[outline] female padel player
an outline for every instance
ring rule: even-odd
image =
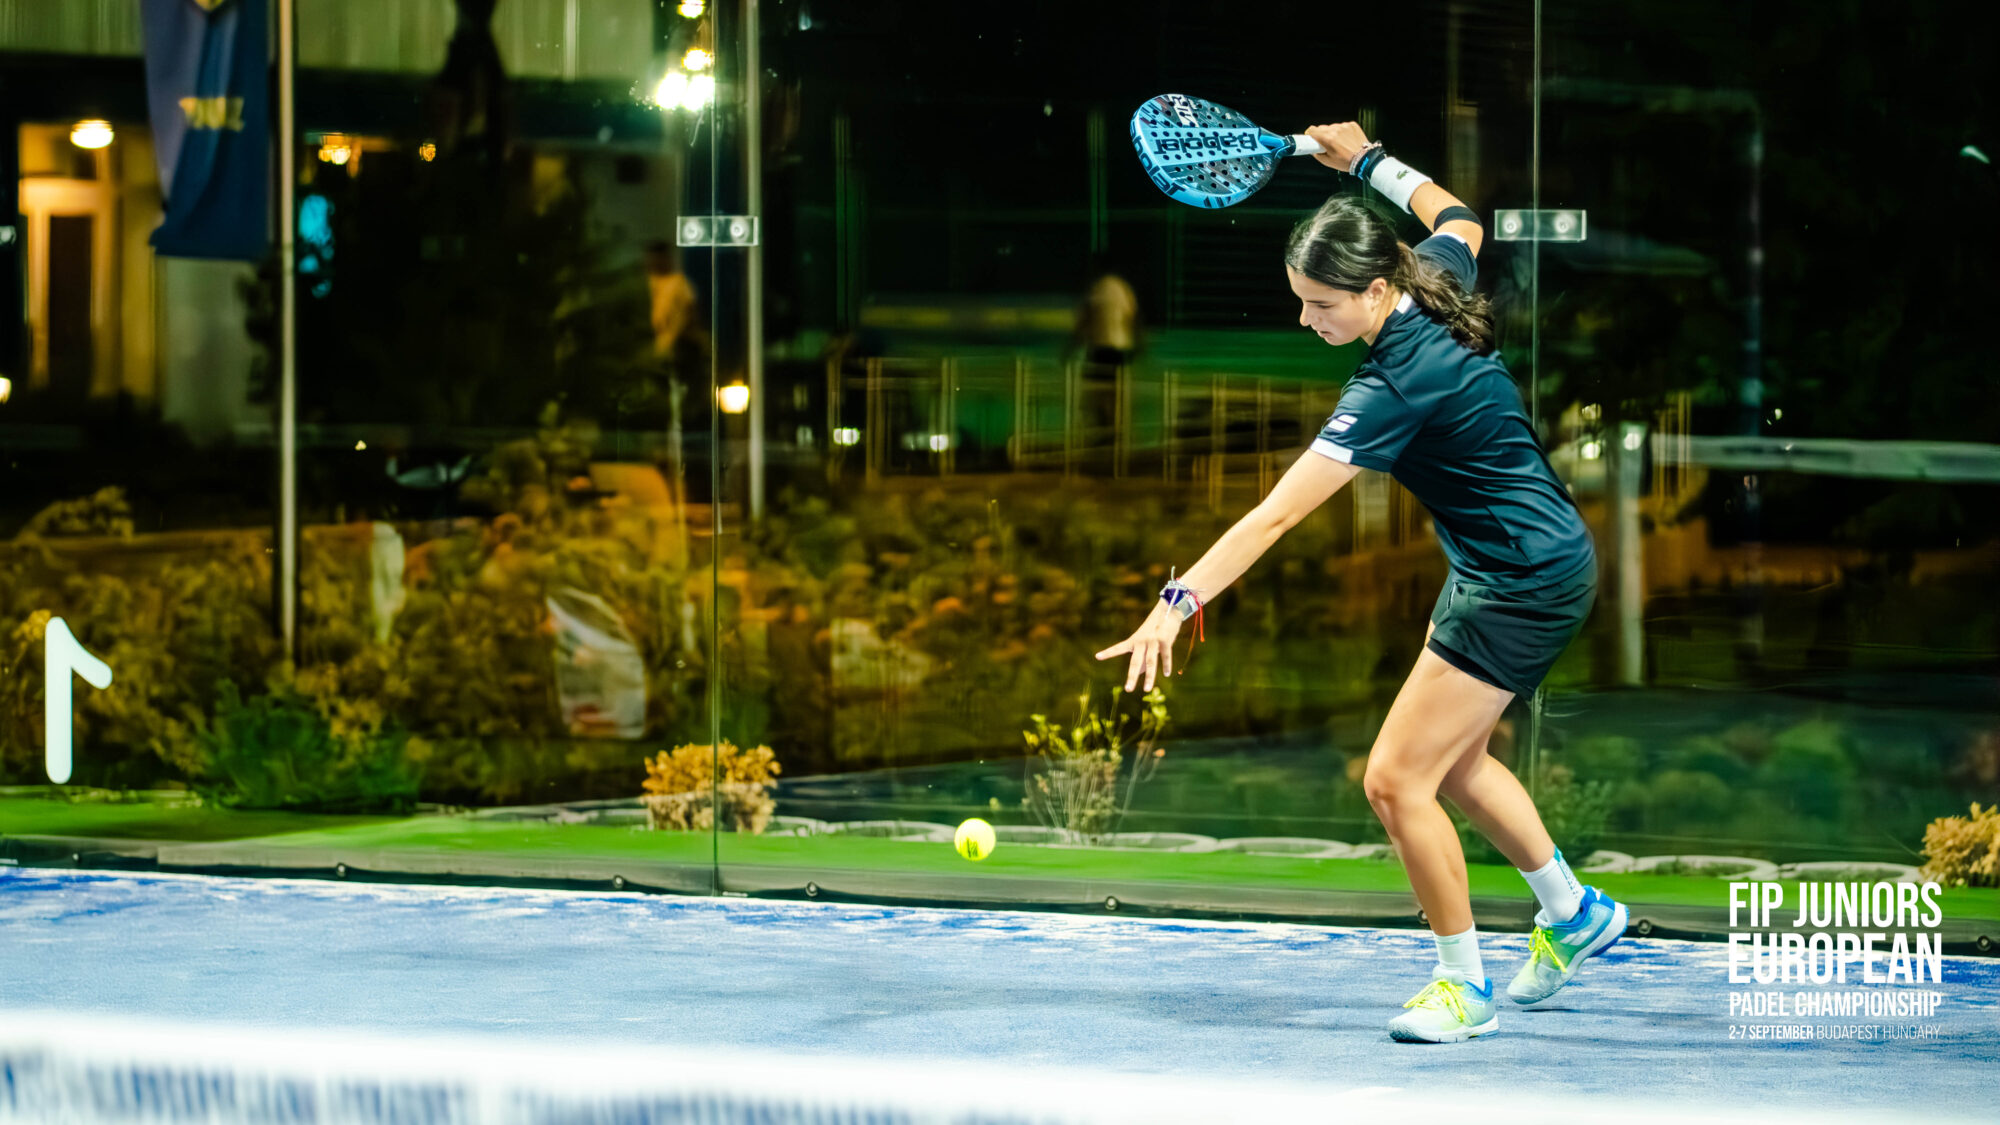
[[[1392,227],[1353,196],[1335,196],[1292,230],[1284,256],[1289,285],[1302,304],[1300,323],[1335,347],[1362,338],[1370,347],[1320,434],[1257,508],[1231,528],[1185,575],[1170,580],[1150,617],[1129,639],[1096,654],[1099,660],[1131,654],[1126,690],[1152,688],[1158,667],[1173,675],[1172,647],[1181,624],[1246,571],[1271,545],[1365,467],[1392,475],[1426,506],[1451,569],[1431,615],[1426,644],[1382,725],[1367,762],[1364,791],[1395,847],[1435,936],[1438,960],[1430,980],[1388,1025],[1395,1040],[1456,1042],[1496,1030],[1498,1004],[1478,949],[1461,844],[1437,796],[1442,793],[1522,872],[1539,903],[1528,959],[1506,990],[1518,1005],[1546,1000],[1624,932],[1628,909],[1574,877],[1519,780],[1487,752],[1489,736],[1511,698],[1531,695],[1584,622],[1596,597],[1596,559],[1591,537],[1571,496],[1552,468],[1523,410],[1518,388],[1497,355],[1488,299],[1471,293],[1483,229],[1474,211],[1346,122],[1306,130],[1325,150],[1316,160],[1360,178],[1435,232],[1413,249],[1399,241]]]

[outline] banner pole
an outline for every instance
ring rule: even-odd
[[[280,470],[279,522],[277,552],[280,632],[284,659],[291,661],[297,658],[298,528],[297,496],[296,295],[296,252],[294,229],[296,177],[295,118],[295,0],[279,0],[279,124],[278,131],[279,177],[278,232],[280,248],[281,286],[280,392],[278,425]]]

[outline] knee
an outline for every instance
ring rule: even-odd
[[[1385,821],[1394,816],[1397,811],[1433,801],[1436,795],[1434,787],[1409,772],[1387,765],[1378,765],[1372,757],[1370,764],[1364,775],[1363,786],[1364,793],[1370,804]]]

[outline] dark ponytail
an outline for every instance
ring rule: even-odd
[[[1496,346],[1490,299],[1483,294],[1467,294],[1452,275],[1418,256],[1397,238],[1392,226],[1355,196],[1338,195],[1330,197],[1316,212],[1296,225],[1289,236],[1284,257],[1286,264],[1312,280],[1350,293],[1362,293],[1376,277],[1385,278],[1391,286],[1411,294],[1415,301],[1438,317],[1460,344],[1480,355],[1490,354]]]

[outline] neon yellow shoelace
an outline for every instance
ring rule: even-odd
[[[1468,1021],[1463,999],[1458,992],[1460,987],[1455,981],[1435,980],[1416,996],[1405,1003],[1404,1008],[1425,1007],[1441,1007],[1447,1010],[1462,1024]]]
[[[1531,963],[1538,958],[1546,959],[1559,971],[1566,971],[1566,962],[1559,951],[1557,945],[1551,940],[1550,931],[1544,927],[1537,927],[1532,933],[1530,941],[1530,953]]]

